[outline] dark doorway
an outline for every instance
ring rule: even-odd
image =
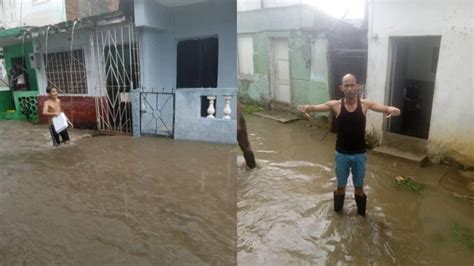
[[[400,108],[401,112],[401,116],[390,120],[387,124],[387,130],[391,132],[424,139],[428,139],[430,124],[436,74],[441,37],[433,37],[401,37],[391,38],[391,67],[389,83],[389,104]]]
[[[218,37],[211,37],[202,39],[186,40],[178,42],[177,47],[177,88],[217,88],[218,70]]]

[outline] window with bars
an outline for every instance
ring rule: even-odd
[[[48,86],[54,86],[58,88],[61,94],[88,94],[87,85],[87,77],[84,56],[83,50],[75,50],[72,51],[48,53],[46,60],[46,74],[48,82]]]

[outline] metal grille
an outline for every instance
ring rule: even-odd
[[[139,86],[139,77],[138,48],[135,41],[135,34],[133,25],[130,24],[92,33],[90,37],[91,48],[93,49],[93,56],[97,71],[96,70],[98,84],[96,88],[97,96],[97,101],[98,129],[104,131],[122,133],[132,133],[132,121],[130,95],[130,91]]]
[[[75,50],[73,51],[59,52],[47,54],[46,74],[48,82],[48,85],[51,85],[59,89],[61,94],[87,94],[87,78],[83,50]]]
[[[31,120],[33,118],[38,116],[38,106],[37,97],[35,96],[32,96],[28,97],[20,97],[18,98],[19,102],[19,107],[21,114],[23,114],[27,120]]]

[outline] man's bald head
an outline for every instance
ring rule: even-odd
[[[343,76],[342,80],[342,84],[340,87],[341,91],[343,92],[346,99],[353,99],[358,96],[359,88],[357,84],[357,80],[355,75],[351,74],[347,74]]]
[[[355,82],[356,83],[357,83],[357,79],[355,75],[348,73],[349,74],[344,75],[341,80],[341,83],[344,84],[344,81],[348,81],[350,80]]]

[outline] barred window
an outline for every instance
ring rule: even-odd
[[[87,77],[84,56],[83,50],[75,50],[71,51],[51,53],[48,53],[46,63],[46,74],[48,82],[48,86],[54,86],[58,88],[61,94],[87,94]]]

